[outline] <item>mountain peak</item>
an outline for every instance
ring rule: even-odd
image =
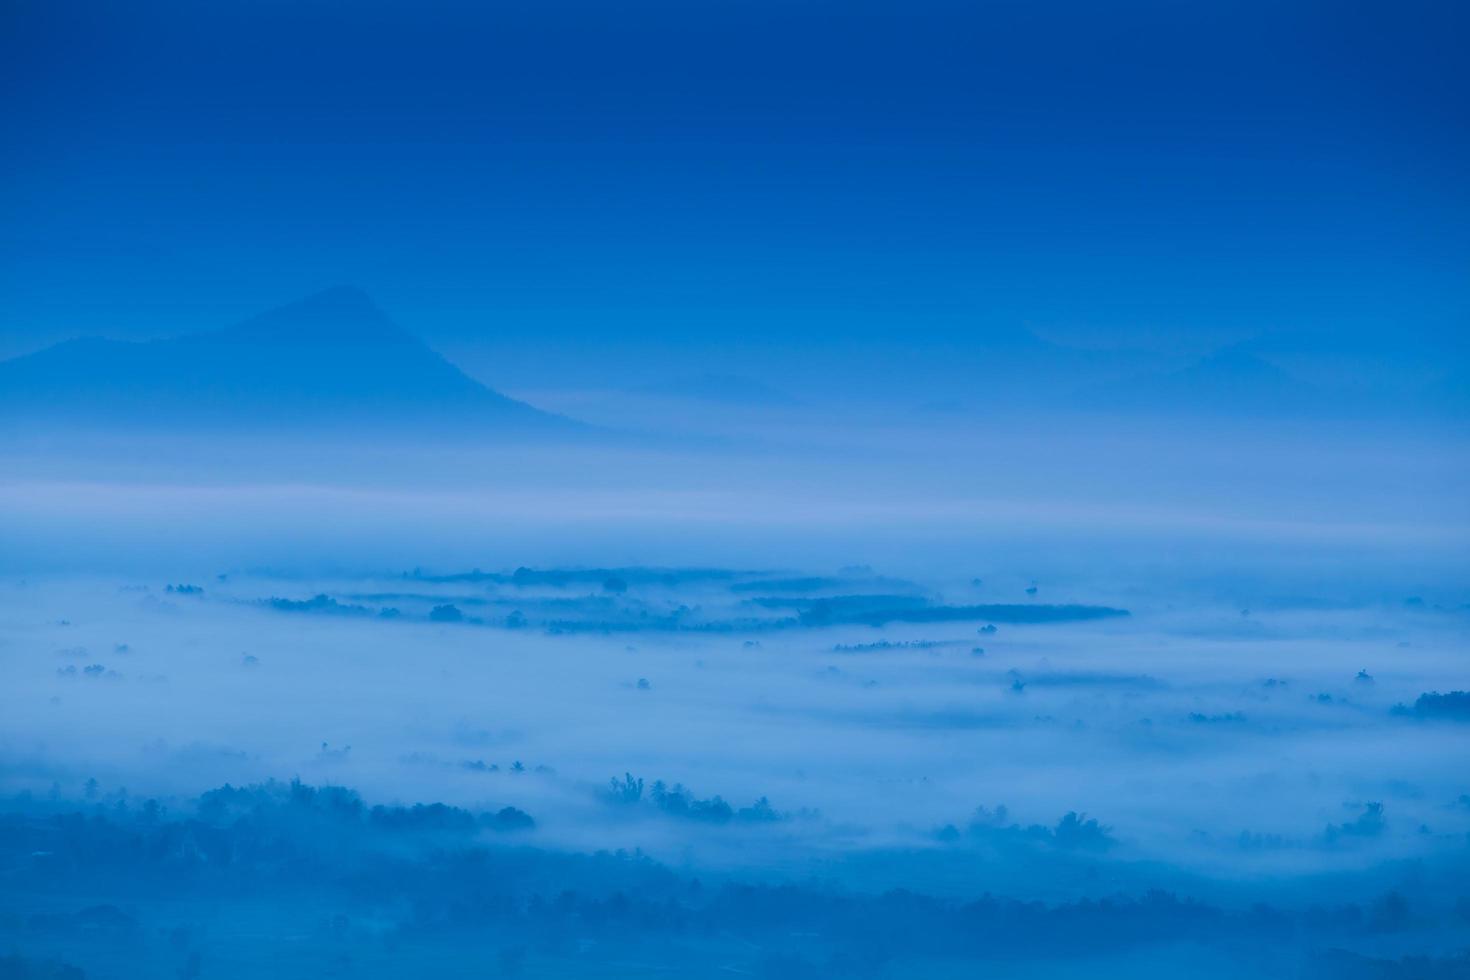
[[[354,285],[348,284],[336,284],[301,299],[290,305],[319,304],[341,306],[356,306],[360,308],[377,308],[366,291]]]
[[[502,395],[472,379],[386,316],[361,289],[337,286],[224,329],[147,342],[96,341],[63,343],[36,353],[0,363],[0,411],[35,421],[104,426],[126,420],[134,429],[153,425],[175,430],[188,426],[233,427],[339,425],[388,429],[495,433],[572,431],[574,424]]]
[[[216,342],[220,341],[277,346],[379,346],[385,344],[421,346],[415,337],[398,327],[359,287],[336,286],[264,313],[231,327],[198,336]]]
[[[1189,377],[1207,377],[1215,379],[1228,379],[1234,382],[1256,382],[1282,384],[1294,383],[1290,373],[1239,345],[1235,345],[1215,352],[1201,359],[1179,373]]]

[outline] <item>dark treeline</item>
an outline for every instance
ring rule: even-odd
[[[1419,696],[1411,706],[1400,705],[1395,707],[1395,713],[1425,719],[1470,722],[1470,692],[1460,691],[1451,691],[1446,693],[1428,692]]]
[[[1015,624],[1068,623],[1127,616],[1129,611],[1105,606],[1078,604],[994,604],[960,605],[936,604],[922,597],[890,595],[858,595],[819,597],[759,597],[743,600],[746,607],[795,613],[787,616],[744,616],[687,605],[654,604],[625,597],[628,585],[618,578],[605,581],[603,593],[572,597],[455,597],[449,603],[432,597],[380,594],[372,598],[417,600],[417,605],[433,607],[411,615],[402,605],[371,607],[318,594],[308,599],[269,597],[256,603],[274,611],[342,616],[370,616],[439,622],[456,622],[510,629],[539,628],[554,633],[673,631],[709,633],[782,630],[847,625],[882,626],[895,623],[1001,622]],[[460,605],[496,608],[506,611],[484,616],[469,616],[460,609]]]
[[[735,822],[770,822],[783,819],[784,815],[775,810],[767,798],[762,796],[747,807],[734,807],[718,795],[706,799],[700,798],[681,784],[668,785],[663,780],[656,780],[645,789],[645,781],[626,773],[621,779],[613,778],[602,797],[610,803],[621,806],[649,805],[664,815],[716,824]]]
[[[531,817],[511,808],[478,813],[446,805],[369,806],[348,789],[291,784],[218,788],[175,810],[154,801],[97,803],[82,807],[22,799],[9,802],[0,818],[0,857],[6,869],[7,915],[0,919],[0,939],[24,955],[46,956],[59,947],[86,961],[89,949],[145,947],[161,932],[144,909],[157,902],[205,903],[222,910],[288,895],[345,934],[371,919],[376,944],[485,942],[505,953],[508,973],[522,956],[584,958],[590,948],[633,950],[646,957],[731,955],[760,976],[882,975],[894,964],[1122,955],[1132,950],[1189,947],[1195,957],[1226,957],[1263,976],[1329,975],[1331,962],[1369,976],[1404,977],[1396,960],[1372,959],[1359,945],[1378,949],[1398,934],[1465,927],[1395,893],[1349,897],[1333,905],[1293,908],[1263,904],[1233,909],[1162,891],[1054,904],[983,895],[961,900],[902,890],[870,895],[810,884],[707,879],[676,872],[636,853],[569,854],[532,847],[505,833],[531,826]],[[1017,829],[998,812],[978,814],[966,834],[1045,834],[1081,848],[1107,847],[1107,829],[1073,814],[1055,828]],[[677,787],[645,793],[640,781],[626,777],[609,788],[626,802],[693,810],[710,806]],[[217,927],[211,940],[190,934],[169,941],[184,951],[223,941]],[[8,976],[46,976],[17,959]],[[1452,969],[1457,961],[1425,961],[1419,966]]]
[[[812,598],[758,597],[746,601],[761,608],[794,610],[801,626],[819,626],[849,624],[879,626],[891,623],[930,623],[984,621],[1024,624],[1083,621],[1129,615],[1126,610],[1103,606],[1074,604],[985,604],[963,605],[936,604],[923,597],[903,595],[843,595]]]

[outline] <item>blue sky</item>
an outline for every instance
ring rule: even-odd
[[[340,281],[365,287],[402,321],[455,354],[526,345],[563,351],[796,342],[839,353],[847,342],[985,348],[1024,328],[1069,343],[1200,351],[1267,331],[1304,331],[1329,350],[1343,338],[1456,344],[1466,319],[1470,252],[1463,7],[1452,3],[526,4],[93,4],[7,3],[0,60],[5,138],[0,143],[0,356],[82,332],[142,337],[223,324]]]

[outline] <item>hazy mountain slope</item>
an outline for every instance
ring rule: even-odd
[[[1227,348],[1179,370],[1140,375],[1124,381],[1086,387],[1079,398],[1082,407],[1127,411],[1174,414],[1207,413],[1246,414],[1312,411],[1324,407],[1323,393],[1291,373],[1241,348]]]
[[[143,343],[129,343],[93,338],[74,340],[0,364],[0,411],[18,423],[59,423],[98,426],[121,423],[170,427],[284,425],[436,426],[479,432],[571,429],[575,424],[504,396],[475,381],[390,320],[359,290],[337,287],[226,329]]]
[[[783,390],[754,379],[736,375],[713,373],[679,377],[637,388],[635,394],[666,398],[682,399],[730,405],[791,407],[802,404],[799,400]]]

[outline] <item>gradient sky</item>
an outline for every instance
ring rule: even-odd
[[[1470,313],[1470,128],[1464,124],[1470,8],[1458,3],[538,3],[376,5],[363,3],[113,4],[15,0],[0,10],[0,357],[79,333],[142,337],[220,325],[338,282],[363,286],[400,320],[452,353],[527,342],[582,346],[864,340],[983,345],[1022,327],[1068,343],[1200,351],[1266,331],[1306,331],[1330,346],[1338,336],[1456,342]]]

